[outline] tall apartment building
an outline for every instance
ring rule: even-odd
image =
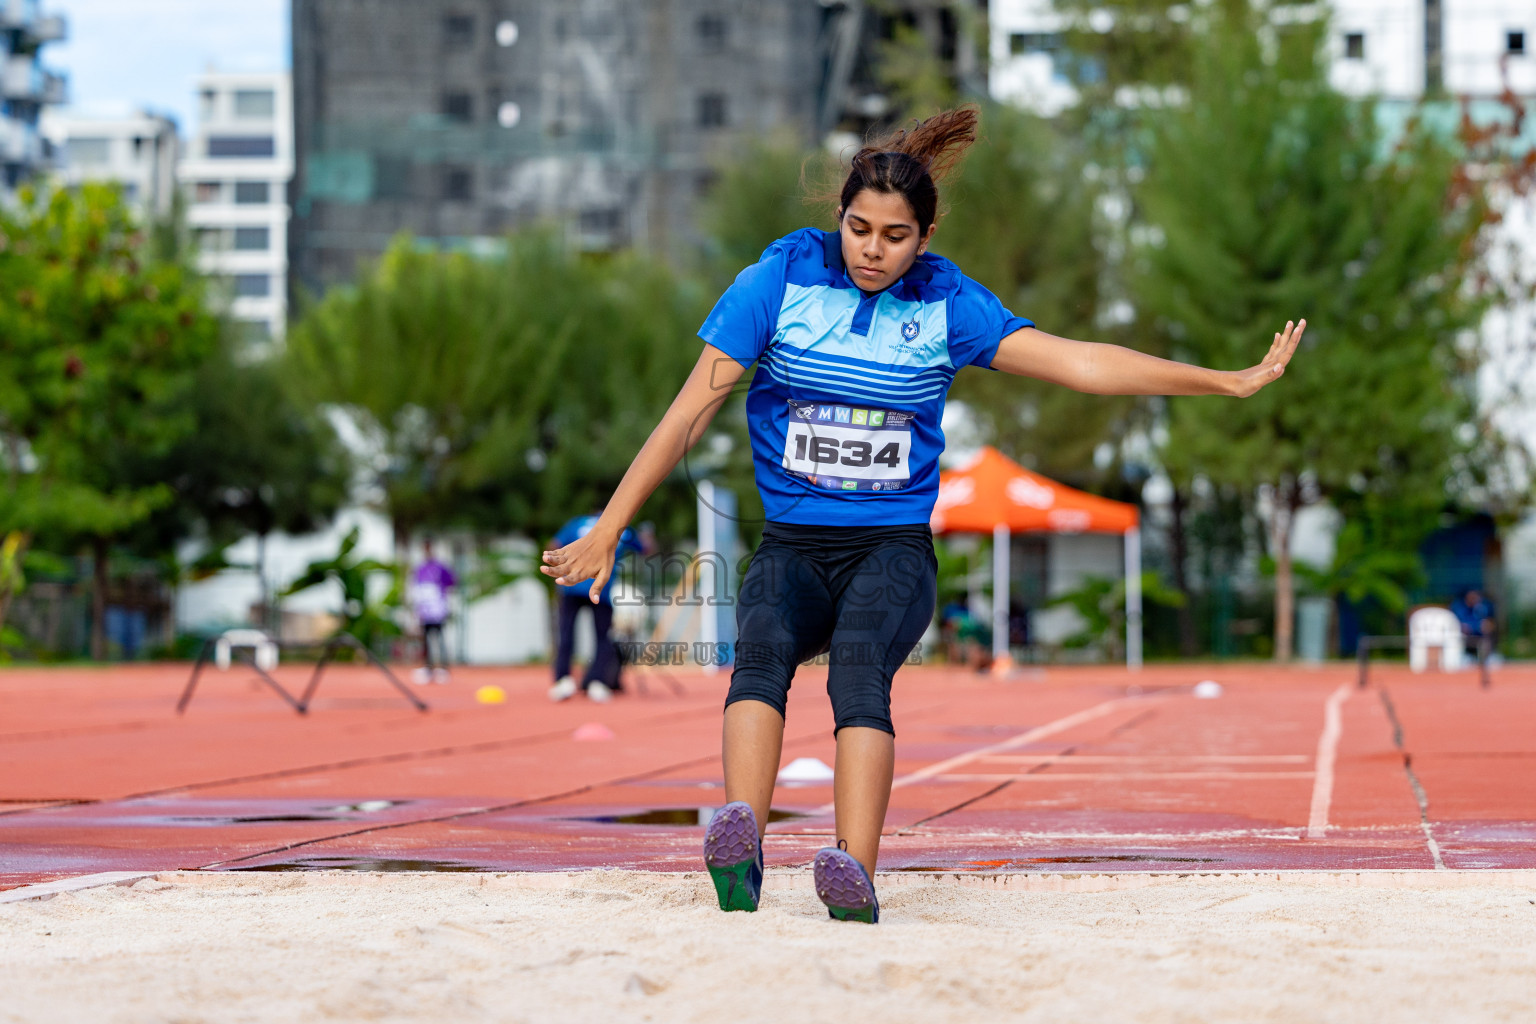
[[[170,213],[178,184],[176,178],[180,144],[176,121],[148,111],[127,117],[91,117],[75,113],[48,111],[42,117],[40,131],[54,153],[55,173],[64,184],[73,186],[90,180],[120,183],[125,200],[149,218],[162,217]]]
[[[199,245],[201,269],[227,287],[233,319],[247,325],[253,343],[281,339],[286,319],[289,218],[288,191],[294,169],[294,142],[290,77],[285,73],[209,73],[197,80],[198,120],[177,174],[189,198],[188,220]]]
[[[710,181],[714,155],[776,131],[814,139],[826,70],[818,47],[830,10],[818,0],[424,0],[407,4],[381,0],[294,0],[292,23],[298,153],[292,254],[296,280],[314,289],[351,278],[357,260],[379,253],[399,230],[445,245],[472,245],[538,220],[560,223],[578,244],[594,249],[637,245],[664,253],[691,236],[694,202]]]
[[[1273,9],[1277,15],[1294,9],[1294,16],[1310,16],[1329,11],[1330,76],[1336,88],[1353,95],[1376,95],[1389,102],[1409,102],[1436,92],[1485,98],[1497,96],[1505,79],[1518,95],[1536,95],[1536,8],[1516,0],[1336,0],[1329,9],[1306,6]],[[1063,72],[1066,56],[1061,50],[1060,33],[1065,24],[1049,0],[992,0],[990,7],[991,94],[998,99],[1052,115],[1076,101],[1076,92]],[[1097,18],[1106,29],[1114,23],[1108,7],[1090,16],[1090,28]]]
[[[38,0],[0,0],[0,199],[43,169],[49,161],[44,142],[38,128],[40,115],[44,107],[62,104],[66,99],[66,83],[64,77],[49,70],[40,62],[40,51],[45,44],[62,40],[66,34],[66,23],[62,16],[42,14]]]

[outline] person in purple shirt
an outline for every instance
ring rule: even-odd
[[[443,632],[443,626],[449,615],[449,593],[457,584],[456,578],[448,567],[435,559],[431,539],[424,542],[424,560],[413,573],[410,595],[415,613],[422,630],[424,665],[415,674],[416,682],[423,684],[431,682],[448,683],[449,675]]]

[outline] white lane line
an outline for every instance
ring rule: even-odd
[[[1110,700],[1040,726],[995,744],[974,750],[922,768],[894,780],[891,788],[900,788],[950,773],[956,768],[985,757],[1031,744],[1102,717],[1130,703],[1146,703],[1149,697],[1124,697]]]
[[[145,878],[153,877],[160,872],[131,872],[120,871],[97,873],[22,886],[0,893],[0,904],[47,898],[63,893],[104,886],[130,884]]]
[[[1275,772],[1253,771],[1195,771],[1171,772],[1057,772],[978,774],[947,774],[940,777],[943,781],[959,781],[990,782],[1009,781],[1049,782],[1060,780],[1115,780],[1168,779],[1221,780],[1240,779],[1249,780],[1313,778],[1315,773],[1311,771]]]
[[[1138,696],[1112,699],[1037,727],[1003,741],[932,764],[895,779],[892,784],[892,790],[932,779],[981,758],[1019,748],[1071,729],[1109,714],[1129,704],[1142,704],[1163,698]],[[812,814],[825,814],[835,810],[835,803],[828,803],[816,809]]]
[[[1313,761],[1313,756],[1304,754],[1288,755],[1179,755],[1175,754],[1101,755],[1057,755],[1007,754],[1003,755],[989,755],[981,760],[992,762],[1042,764],[1066,763],[1077,764],[1118,764],[1151,763],[1234,764],[1304,764]]]
[[[1345,683],[1335,690],[1326,703],[1324,726],[1318,745],[1315,766],[1314,783],[1306,835],[1306,839],[1322,839],[1326,836],[1334,786],[1334,773],[1338,746],[1342,733],[1342,706],[1355,690],[1354,684]]]

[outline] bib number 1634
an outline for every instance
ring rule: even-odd
[[[843,482],[900,483],[908,480],[911,433],[906,429],[882,429],[840,424],[791,420],[787,429],[783,459],[784,468],[792,474],[810,477],[832,477]]]
[[[902,459],[901,445],[895,441],[884,442],[877,452],[874,443],[861,439],[840,439],[826,436],[808,437],[802,432],[795,436],[795,461],[802,462],[807,459],[821,466],[838,465],[851,468],[866,468],[878,463],[894,469],[900,466]]]

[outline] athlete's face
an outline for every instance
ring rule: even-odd
[[[843,260],[850,276],[860,289],[873,292],[889,287],[906,272],[926,249],[937,225],[931,225],[926,233],[920,233],[916,217],[910,205],[902,195],[865,189],[858,193],[846,209],[840,208],[838,212]]]

